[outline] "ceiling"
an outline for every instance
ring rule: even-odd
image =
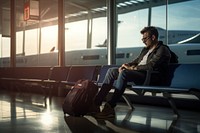
[[[65,21],[68,22],[78,21],[88,19],[88,17],[94,18],[101,17],[105,17],[107,8],[106,4],[107,0],[66,0],[64,1],[65,5],[64,7],[65,9]],[[166,0],[117,0],[117,13],[120,14],[138,10],[157,6],[164,5],[166,4]],[[58,14],[58,0],[39,0],[40,11],[40,22],[42,22],[42,26],[48,25],[57,24]],[[28,1],[26,0],[15,0],[16,8],[16,24],[17,30],[19,30],[23,29],[26,24],[26,28],[34,28],[38,26],[38,21],[27,21],[25,22],[23,17],[24,13],[24,1]],[[10,18],[10,0],[0,0],[0,19],[1,17],[0,26],[0,33],[8,32],[4,35],[8,34],[9,36]],[[170,0],[168,4],[171,4],[179,2],[187,1],[189,0]],[[3,30],[5,29],[6,31]]]

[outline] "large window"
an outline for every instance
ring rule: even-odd
[[[197,0],[170,3],[166,4],[166,1],[155,3],[152,2],[152,7],[149,4],[149,8],[139,10],[121,14],[120,13],[118,18],[120,23],[118,26],[118,45],[119,47],[136,46],[141,45],[140,36],[138,36],[140,30],[144,27],[150,25],[155,26],[158,28],[160,36],[159,37],[160,40],[168,44],[173,44],[178,43],[178,42],[193,36],[198,33],[200,32],[200,27],[199,23],[200,17],[199,10],[200,1]],[[157,6],[153,6],[155,4],[159,5]],[[166,38],[167,34],[169,36]]]
[[[198,60],[200,55],[195,51],[200,51],[200,43],[199,39],[200,35],[200,13],[200,0],[161,0],[157,1],[153,0],[121,0],[117,5],[117,33],[116,62],[119,64],[130,61],[137,56],[144,45],[141,40],[142,36],[140,33],[141,29],[146,26],[156,26],[159,32],[159,40],[170,46],[173,51],[178,54],[181,63],[194,63],[199,62]],[[108,25],[107,6],[106,1],[98,1],[97,3],[87,0],[77,3],[72,0],[65,0],[65,12],[64,16],[65,22],[64,32],[65,36],[65,65],[72,65],[77,64],[82,65],[87,64],[107,64],[108,57],[107,54],[107,23]],[[16,58],[26,58],[28,64],[20,64],[20,66],[30,66],[33,64],[38,66],[43,65],[47,66],[58,65],[58,45],[58,0],[55,0],[50,2],[46,0],[40,0],[40,19],[24,21],[23,16],[24,0],[19,0],[16,4]],[[6,62],[8,67],[9,65],[11,47],[10,28],[10,2],[7,0],[2,0],[0,15],[1,21],[0,26],[0,52],[1,66],[4,66],[2,62]],[[46,62],[50,58],[55,60]],[[194,54],[186,54],[191,52]]]
[[[1,57],[10,57],[10,37],[2,37],[1,40]]]
[[[143,9],[141,10],[135,11],[124,14],[120,14],[118,17],[118,39],[117,46],[120,47],[132,47],[145,46],[142,43],[141,38],[140,31],[143,27],[148,25],[148,11],[147,9]]]
[[[168,23],[169,39],[169,43],[177,43],[184,40],[192,37],[200,33],[200,13],[199,15],[200,9],[200,1],[198,0],[193,0],[191,1],[182,2],[178,3],[169,5],[169,13],[168,17],[169,19]],[[200,42],[200,41],[198,42],[199,44]],[[175,41],[172,41],[173,40]]]
[[[134,47],[143,47],[144,45],[141,40],[141,36],[140,31],[143,27],[148,26],[153,26],[157,27],[159,34],[159,40],[170,46],[170,47],[179,57],[179,63],[199,63],[199,54],[195,51],[200,51],[200,23],[199,25],[200,19],[200,7],[199,9],[200,4],[200,0],[180,1],[170,1],[169,0],[167,4],[165,0],[161,1],[149,1],[149,3],[145,3],[145,1],[130,1],[124,0],[124,3],[118,3],[118,22],[119,20],[118,29],[118,38],[117,47],[122,48],[131,47],[132,50],[124,50],[126,55],[134,55],[129,58],[135,58],[139,54],[140,50],[137,48],[132,48]],[[186,54],[192,51],[197,54],[192,55]],[[129,11],[126,12],[127,9],[123,8],[126,4],[128,9],[129,6]],[[125,62],[131,60],[125,58]],[[123,51],[122,49],[118,51]],[[135,3],[136,5],[132,4]]]
[[[97,48],[97,47],[102,45],[106,45],[107,35],[107,18],[105,17],[100,17],[102,18],[97,18],[93,20],[93,24],[92,37],[92,48]]]
[[[55,26],[51,26],[45,27],[41,29],[41,52],[39,53],[46,53],[53,52],[57,51],[58,47],[57,42],[58,44],[58,27],[56,24]]]
[[[95,2],[87,1],[82,1],[81,3],[77,3],[73,1],[71,1],[65,6],[66,10],[65,15],[66,13],[65,36],[65,64],[68,65],[79,65],[100,64],[106,64],[107,56],[106,57],[107,33],[107,28],[106,5],[106,1],[98,1],[96,5]]]
[[[76,22],[66,23],[65,28],[66,26],[65,31],[65,47],[66,51],[72,50],[85,49],[86,49],[87,39],[87,22],[85,19],[84,21],[80,21]]]
[[[24,43],[23,39],[24,39],[23,35],[23,31],[20,31],[16,33],[16,54],[19,55],[24,55],[25,54],[24,52],[24,48],[23,45],[24,47]]]
[[[33,30],[29,30],[25,31],[25,36],[26,34],[25,41],[25,55],[31,55],[35,54],[35,56],[38,52],[39,42],[38,43],[39,38],[39,34],[38,29],[31,29]]]

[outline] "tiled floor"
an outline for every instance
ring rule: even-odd
[[[0,133],[102,133],[106,132],[121,133],[200,133],[200,113],[193,111],[179,110],[181,117],[178,119],[173,116],[172,110],[168,108],[149,106],[139,105],[135,105],[135,110],[131,112],[129,108],[123,103],[117,105],[116,110],[116,118],[108,120],[98,120],[90,116],[79,117],[75,117],[64,115],[61,106],[64,99],[63,97],[53,97],[52,102],[46,101],[46,105],[41,95],[29,94],[21,95],[19,94],[0,91]]]

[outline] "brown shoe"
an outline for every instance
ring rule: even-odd
[[[98,113],[100,113],[100,106],[98,106],[94,104],[89,108],[87,115],[94,115]]]
[[[115,112],[114,108],[111,107],[109,103],[106,103],[104,106],[103,110],[102,111],[102,112],[96,114],[95,117],[95,118],[100,119],[114,118],[115,118]]]

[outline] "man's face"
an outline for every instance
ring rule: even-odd
[[[148,32],[145,32],[143,35],[142,40],[144,44],[145,44],[147,48],[151,47],[152,43],[152,36],[150,36]]]

